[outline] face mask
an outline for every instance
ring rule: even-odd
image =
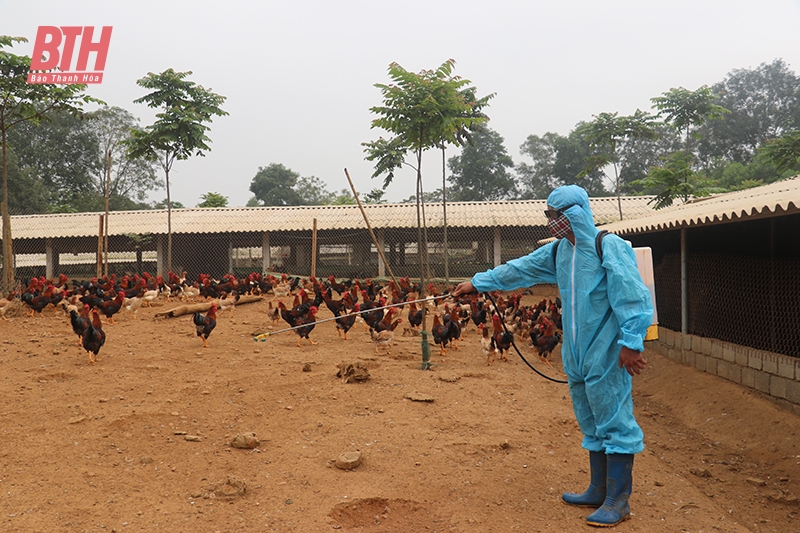
[[[566,215],[562,213],[558,218],[548,220],[548,228],[554,238],[564,238],[571,233],[571,225]]]

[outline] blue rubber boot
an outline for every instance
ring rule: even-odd
[[[562,494],[562,502],[581,507],[591,507],[596,509],[602,505],[605,500],[606,496],[607,460],[604,452],[590,452],[590,483],[588,488],[583,494],[569,493],[569,492]]]
[[[600,508],[588,516],[586,520],[588,525],[603,527],[608,527],[616,525],[630,516],[630,508],[628,500],[632,490],[632,471],[634,454],[608,454],[607,459],[607,480],[606,485],[607,491],[605,500]]]

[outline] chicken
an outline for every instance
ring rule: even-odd
[[[498,314],[494,314],[492,318],[493,328],[492,341],[497,353],[502,361],[508,361],[507,353],[512,345],[513,339],[513,335],[504,330],[502,320]],[[492,357],[491,361],[487,360],[487,365],[494,361],[494,357]]]
[[[79,337],[77,342],[79,347],[82,345],[82,340],[83,334],[91,322],[89,318],[89,309],[88,305],[83,305],[80,313],[74,309],[70,311],[70,322],[74,333]]]
[[[273,325],[273,326],[281,319],[280,310],[277,306],[273,308],[272,301],[269,301],[268,304],[269,308],[267,313]]]
[[[448,325],[448,330],[447,335],[448,341],[453,349],[458,350],[458,341],[461,335],[461,326],[459,319],[460,310],[458,306],[454,306],[450,313],[450,319]]]
[[[15,290],[10,293],[6,298],[0,299],[0,316],[3,320],[7,320],[5,314],[6,310],[12,308],[13,304],[17,291]]]
[[[345,292],[343,297],[338,300],[332,299],[332,289],[328,288],[327,290],[318,292],[325,304],[335,317],[339,316],[350,306],[349,303],[351,297],[349,293]]]
[[[421,326],[423,318],[423,309],[418,309],[415,302],[411,302],[409,305],[408,320],[409,324],[412,328],[416,328]]]
[[[102,329],[102,324],[97,309],[92,309],[92,319],[91,323],[87,325],[82,335],[82,339],[81,343],[83,347],[87,352],[89,356],[89,363],[94,364],[97,360],[97,356],[106,339],[105,333]]]
[[[38,312],[40,317],[42,317],[42,310],[51,303],[52,291],[52,286],[48,286],[43,293],[37,294],[34,292],[26,290],[21,296],[22,301],[31,311],[30,317],[32,317]]]
[[[193,314],[193,323],[195,326],[197,336],[202,338],[204,348],[208,348],[207,339],[216,326],[216,315],[217,307],[215,303],[212,303],[205,316],[198,312]]]
[[[347,332],[351,329],[354,324],[356,320],[357,314],[360,309],[360,305],[356,304],[353,309],[353,313],[343,315],[337,317],[335,321],[336,325],[337,333],[345,340],[347,340]]]
[[[316,322],[316,315],[318,308],[312,305],[306,314],[297,318],[295,322],[295,326],[301,326],[294,330],[299,337],[296,347],[300,347],[302,338],[306,338],[312,346],[318,344],[311,340],[309,336],[310,332],[314,329]]]
[[[549,356],[561,340],[561,335],[556,330],[556,326],[554,322],[545,318],[544,321],[544,329],[543,333],[539,334],[534,333],[531,338],[533,346],[537,350],[540,360],[549,366],[551,365],[548,359]]]
[[[490,358],[493,358],[496,353],[492,337],[489,330],[484,323],[480,323],[478,327],[481,332],[482,336],[480,342],[483,355],[487,357],[487,364],[489,364]]]
[[[440,355],[446,355],[445,347],[447,340],[448,327],[443,324],[438,314],[434,313],[433,322],[431,332],[435,344],[440,345]]]
[[[106,324],[116,324],[112,316],[121,310],[125,296],[124,292],[119,292],[114,299],[103,302],[95,307],[106,317]]]
[[[144,303],[146,307],[151,307],[151,303],[157,299],[159,295],[159,289],[152,289],[146,291],[142,296]]]
[[[375,345],[375,349],[376,353],[380,353],[378,347],[383,346],[386,351],[386,355],[391,355],[389,347],[394,339],[394,332],[397,327],[403,320],[399,317],[379,331],[375,329],[370,329],[370,335],[372,340]],[[386,315],[390,317],[392,315]]]
[[[123,301],[123,306],[126,311],[133,312],[134,318],[138,318],[138,310],[143,305],[144,299],[140,296],[135,296],[131,298],[125,298]],[[143,292],[139,293],[143,295]]]
[[[230,316],[232,317],[234,313],[235,306],[238,301],[240,296],[237,290],[233,290],[229,296],[225,291],[220,293],[220,298],[218,302],[218,307],[221,313],[226,309],[230,309]]]

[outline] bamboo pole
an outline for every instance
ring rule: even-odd
[[[360,201],[358,194],[350,177],[348,170],[345,167],[344,171],[360,210],[372,239],[390,275],[396,286],[399,285],[385,256],[382,248],[379,244],[371,226],[365,211]]]

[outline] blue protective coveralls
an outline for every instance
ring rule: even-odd
[[[562,359],[577,420],[584,436],[582,446],[591,452],[603,452],[607,454],[636,454],[644,449],[643,434],[633,415],[632,378],[625,369],[618,366],[621,345],[637,351],[644,351],[643,340],[653,316],[651,296],[638,271],[634,250],[618,236],[609,234],[602,240],[603,252],[602,265],[596,251],[596,230],[587,193],[578,186],[564,186],[552,192],[547,202],[550,207],[562,210],[569,220],[575,237],[575,246],[565,238],[541,247],[530,254],[474,276],[471,281],[477,291],[513,290],[541,283],[557,283],[562,301],[563,344]],[[554,246],[558,246],[557,258],[554,263]]]

